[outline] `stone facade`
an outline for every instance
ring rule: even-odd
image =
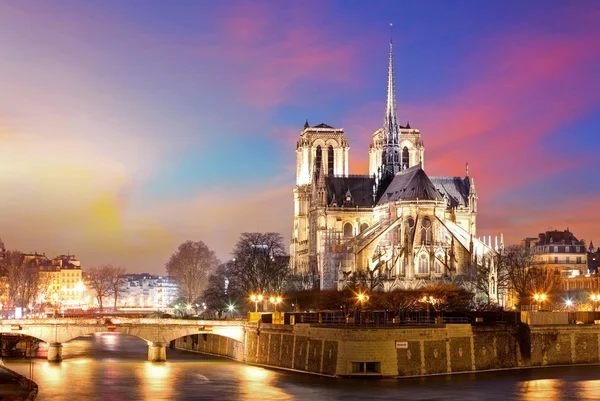
[[[341,288],[350,275],[369,273],[381,279],[380,289],[389,290],[395,288],[419,288],[430,282],[463,275],[475,265],[490,264],[489,293],[493,302],[503,301],[497,292],[496,256],[503,248],[502,240],[478,239],[476,222],[478,197],[473,178],[468,175],[468,164],[465,176],[430,177],[424,172],[425,148],[419,129],[398,124],[394,90],[393,59],[390,45],[388,96],[383,127],[373,133],[369,153],[369,175],[349,175],[348,142],[343,129],[323,124],[311,127],[307,121],[296,145],[297,179],[294,191],[294,221],[290,247],[291,267],[294,273],[311,277],[315,287],[324,289]]]
[[[600,363],[600,327],[595,325],[585,326],[578,325],[536,326],[519,325],[479,326],[450,324],[424,328],[409,328],[347,329],[305,324],[291,326],[248,323],[246,327],[246,348],[243,356],[240,343],[213,335],[188,336],[175,342],[177,348],[225,356],[252,364],[325,376],[340,377],[365,376],[390,377],[408,377],[490,370],[561,365],[594,364]]]

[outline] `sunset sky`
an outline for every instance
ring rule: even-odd
[[[292,189],[295,182],[295,144],[305,120],[344,128],[350,140],[350,173],[367,173],[368,147],[371,133],[382,125],[386,97],[389,23],[393,22],[399,120],[420,129],[425,145],[425,165],[428,175],[464,175],[467,161],[479,195],[478,235],[504,234],[508,244],[550,228],[570,229],[577,237],[600,244],[600,1],[561,1],[265,1],[26,1],[0,1],[0,235],[8,249],[44,252],[49,256],[70,252],[80,257],[83,267],[110,262],[133,272],[164,273],[164,263],[182,240],[202,240],[226,261],[241,231],[277,231],[289,241],[293,218]]]

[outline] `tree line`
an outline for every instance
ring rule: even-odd
[[[213,252],[201,241],[196,242],[188,241],[182,244],[166,264],[167,273],[180,284],[182,302],[189,304],[204,302],[208,311],[221,317],[230,305],[249,306],[248,297],[252,294],[286,294],[288,300],[297,298],[296,308],[300,305],[304,310],[315,309],[336,309],[350,310],[351,305],[356,306],[356,294],[361,292],[373,294],[369,302],[370,307],[419,310],[427,305],[421,300],[425,293],[437,300],[435,306],[429,304],[430,308],[450,309],[493,310],[498,308],[490,292],[490,271],[495,268],[495,279],[499,294],[510,292],[516,295],[518,304],[531,303],[531,296],[535,293],[555,294],[560,291],[560,275],[538,258],[534,249],[512,244],[498,254],[491,256],[494,260],[485,259],[479,263],[473,262],[461,276],[448,276],[438,284],[417,290],[399,290],[383,293],[382,277],[374,272],[356,272],[346,277],[346,287],[341,291],[306,291],[315,287],[311,276],[295,276],[290,273],[288,256],[285,250],[282,236],[277,233],[242,233],[232,252],[232,258],[222,264]]]

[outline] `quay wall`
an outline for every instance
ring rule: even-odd
[[[407,377],[501,369],[563,365],[600,364],[600,325],[563,325],[529,326],[525,324],[513,325],[483,326],[464,324],[450,324],[428,327],[351,328],[309,324],[279,325],[247,323],[244,343],[211,334],[200,334],[178,339],[174,344],[175,348],[224,356],[250,364],[333,377],[366,376],[395,377]]]

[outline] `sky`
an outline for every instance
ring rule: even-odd
[[[133,272],[164,273],[164,264],[183,240],[203,241],[223,260],[228,260],[240,232],[280,232],[289,241],[293,220],[293,187],[295,183],[295,146],[305,120],[344,128],[350,143],[350,173],[366,174],[370,136],[383,122],[387,84],[389,23],[393,23],[396,90],[399,118],[420,129],[425,145],[425,171],[430,175],[464,175],[467,161],[479,195],[478,235],[504,235],[507,245],[551,228],[569,229],[579,238],[600,245],[600,180],[599,176],[600,112],[600,3],[594,0],[466,1],[222,1],[33,1],[0,1],[0,235],[7,248],[49,255],[76,254],[84,267],[109,262]]]

